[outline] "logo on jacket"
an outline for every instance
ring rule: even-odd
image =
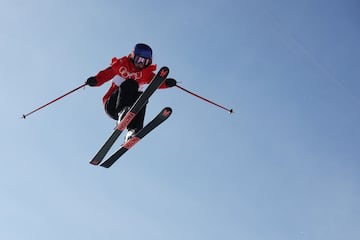
[[[129,72],[127,68],[125,66],[121,66],[119,69],[119,74],[122,78],[127,79],[132,79],[137,80],[142,78],[142,72]]]

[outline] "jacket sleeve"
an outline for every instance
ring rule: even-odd
[[[166,84],[166,80],[160,85],[159,89],[164,89],[169,88]]]
[[[106,82],[112,79],[116,74],[112,67],[111,66],[99,72],[96,76],[97,83],[96,86],[100,86]]]
[[[123,63],[124,59],[126,59],[126,57],[121,57],[123,58],[118,59],[114,57],[112,60],[111,66],[99,72],[96,76],[97,84],[96,86],[100,86],[106,82],[114,78],[115,75],[117,75],[117,70]]]
[[[156,74],[153,72],[156,70],[157,66],[158,65],[155,64],[151,65],[147,68],[146,69],[143,73],[145,76],[146,81],[144,81],[144,84],[148,84],[152,81]]]

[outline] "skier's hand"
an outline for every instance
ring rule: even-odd
[[[96,86],[97,84],[97,82],[96,77],[92,76],[93,77],[89,77],[86,82],[87,85],[92,86]]]
[[[177,83],[175,79],[171,78],[167,78],[165,81],[166,88],[167,86],[168,88],[176,86]]]

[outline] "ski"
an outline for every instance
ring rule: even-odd
[[[99,165],[113,145],[118,138],[132,120],[136,115],[142,108],[146,103],[151,96],[160,86],[165,80],[169,73],[169,68],[164,65],[158,72],[151,82],[145,90],[140,96],[117,126],[111,135],[97,153],[90,162],[90,164]]]
[[[135,135],[122,145],[120,149],[118,150],[111,156],[100,165],[101,166],[107,168],[111,167],[119,158],[131,148],[135,145],[143,138],[162,123],[171,115],[172,111],[173,110],[169,107],[165,107],[156,117],[137,133]]]

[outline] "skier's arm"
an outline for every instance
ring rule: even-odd
[[[116,74],[114,70],[113,70],[111,66],[101,71],[95,76],[90,77],[87,79],[86,84],[90,86],[100,86],[104,83],[112,79]]]
[[[86,82],[87,85],[92,86],[100,86],[106,82],[112,79],[117,75],[117,71],[123,63],[124,59],[126,59],[126,57],[122,57],[124,58],[116,59],[118,58],[113,58],[112,61],[111,66],[101,71],[95,76],[90,77]]]

